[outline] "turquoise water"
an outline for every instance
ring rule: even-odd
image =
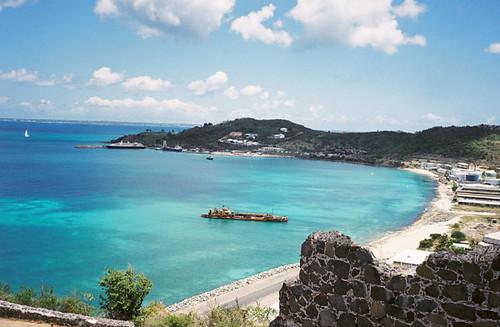
[[[352,236],[356,242],[365,243],[388,231],[410,224],[420,213],[433,195],[435,185],[426,178],[400,170],[330,162],[267,158],[248,158],[216,156],[214,161],[205,160],[205,156],[195,154],[95,149],[75,149],[74,144],[104,141],[117,136],[159,127],[140,126],[10,122],[0,122],[0,281],[16,287],[23,285],[37,287],[42,283],[54,286],[59,293],[68,294],[74,290],[98,293],[97,284],[106,267],[123,268],[130,264],[153,280],[154,287],[149,299],[161,299],[170,303],[277,266],[298,261],[300,244],[311,231],[337,229]],[[207,220],[198,216],[209,208],[222,205],[245,211],[266,211],[290,216],[287,224]],[[24,139],[24,128],[30,129],[31,138]]]

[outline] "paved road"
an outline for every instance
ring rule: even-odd
[[[179,312],[195,312],[199,314],[204,314],[214,307],[219,306],[229,307],[234,306],[238,303],[241,306],[259,305],[278,309],[279,297],[279,291],[281,288],[284,281],[289,280],[293,280],[298,278],[299,268],[295,268],[252,283],[220,295],[204,302],[199,303],[183,309]]]

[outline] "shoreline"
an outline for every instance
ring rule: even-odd
[[[399,230],[389,231],[380,237],[364,245],[371,250],[378,260],[385,261],[402,250],[418,248],[419,242],[433,233],[445,233],[449,231],[449,226],[459,220],[463,214],[452,212],[452,199],[453,195],[448,185],[441,182],[435,174],[427,170],[415,168],[400,168],[400,169],[431,178],[437,185],[433,198],[428,203],[423,212],[409,225]],[[252,298],[248,303],[243,303],[239,300],[256,293],[260,295],[262,289],[269,288],[277,291],[286,280],[297,279],[300,265],[296,263],[277,267],[231,283],[201,294],[193,296],[175,304],[168,306],[168,310],[174,312],[191,312],[206,313],[209,309],[219,305],[225,306],[237,303],[243,306],[253,304],[267,305],[277,309],[278,294],[267,294],[259,299]],[[255,289],[258,282],[259,290]]]
[[[392,257],[397,253],[403,250],[417,249],[420,241],[428,236],[432,233],[445,233],[449,231],[451,225],[457,222],[463,215],[457,212],[452,211],[453,202],[452,204],[453,194],[448,184],[444,184],[434,173],[423,169],[415,168],[403,168],[401,169],[430,178],[436,182],[437,186],[433,197],[424,210],[413,223],[398,230],[389,231],[382,236],[368,243],[367,246],[379,260],[384,261]]]

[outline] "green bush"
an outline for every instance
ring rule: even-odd
[[[431,239],[423,239],[425,240],[421,240],[419,244],[419,249],[429,249],[433,247],[434,243],[435,242]]]
[[[7,284],[0,283],[0,300],[8,301],[12,301],[13,299],[13,295],[10,288]]]
[[[40,294],[36,300],[36,306],[52,310],[57,310],[59,301],[57,297],[54,292],[54,289],[51,287],[47,287],[43,285],[42,285],[40,290]]]
[[[141,273],[137,273],[130,267],[126,270],[108,270],[104,277],[100,280],[100,285],[105,294],[100,296],[101,307],[110,318],[125,320],[132,320],[140,315],[142,303],[144,299],[149,293],[152,287],[151,281]]]
[[[459,231],[455,231],[451,233],[451,238],[458,242],[467,240],[466,239],[466,235],[463,232]]]
[[[14,301],[19,304],[25,305],[32,306],[36,303],[36,294],[33,288],[30,288],[22,287],[19,292],[17,292],[14,296]]]
[[[196,318],[194,314],[170,314],[165,317],[164,324],[163,326],[168,327],[195,327],[196,325]]]
[[[74,294],[68,297],[64,297],[59,300],[58,310],[62,312],[79,314],[86,315],[93,315],[95,311],[95,308],[89,304],[93,299],[92,295],[85,293],[82,298],[77,295],[78,294]]]

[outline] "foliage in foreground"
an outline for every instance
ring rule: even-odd
[[[159,310],[157,304],[155,308],[154,303],[143,309],[141,307],[144,299],[148,294],[152,286],[151,281],[141,273],[137,273],[130,267],[126,270],[108,270],[101,280],[100,285],[104,291],[104,295],[100,296],[101,304],[101,308],[108,317],[116,319],[127,320],[133,320],[141,314],[148,315]],[[13,292],[7,284],[0,284],[0,300],[8,301],[14,303],[53,310],[68,313],[73,313],[91,316],[101,313],[94,307],[90,304],[95,300],[91,294],[85,293],[80,296],[76,292],[72,296],[58,297],[52,287],[42,286],[38,292],[34,288],[23,287],[17,292]],[[164,309],[163,304],[159,307]]]
[[[207,316],[200,316],[194,313],[185,314],[179,313],[168,313],[165,307],[156,311],[151,312],[147,315],[142,316],[140,325],[144,327],[217,327],[221,326],[228,327],[267,327],[272,319],[276,316],[277,312],[273,308],[253,307],[243,308],[239,306],[231,308],[215,307],[209,312]]]
[[[453,243],[458,243],[466,240],[466,237],[464,233],[459,231],[454,231],[450,237],[446,234],[431,234],[430,237],[420,241],[419,245],[419,249],[425,250],[440,251],[449,251],[457,254],[461,254],[465,253],[469,251],[469,249],[458,247],[453,246]]]
[[[141,273],[137,273],[130,267],[126,270],[115,270],[109,269],[99,283],[105,294],[100,296],[101,307],[110,318],[124,320],[132,320],[139,316],[141,312],[141,307],[144,299],[149,293],[152,287],[151,281]]]
[[[86,293],[82,295],[74,294],[68,297],[58,297],[55,293],[52,287],[42,286],[38,292],[32,288],[23,287],[17,292],[13,292],[7,284],[0,284],[0,300],[8,301],[14,303],[64,312],[67,313],[73,313],[87,315],[91,315],[96,311],[90,303],[93,299],[92,295]]]

